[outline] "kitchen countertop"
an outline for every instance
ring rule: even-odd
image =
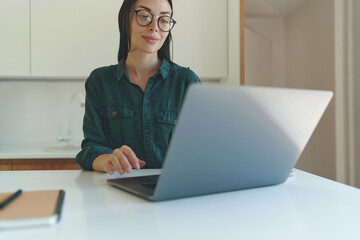
[[[76,154],[80,151],[80,146],[72,147],[71,148],[61,145],[48,145],[44,144],[34,145],[18,144],[4,145],[0,144],[0,159],[58,159],[75,158]]]

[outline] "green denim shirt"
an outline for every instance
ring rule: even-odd
[[[149,78],[145,91],[138,86],[130,82],[124,64],[124,59],[117,64],[96,69],[89,76],[85,84],[86,93],[85,114],[83,122],[84,139],[81,146],[82,150],[76,155],[76,161],[84,170],[92,170],[92,163],[99,155],[112,153],[114,149],[127,145],[134,151],[138,158],[146,162],[145,168],[161,168],[179,113],[185,94],[186,90],[191,83],[200,83],[199,79],[193,71],[162,59],[162,62],[156,74]]]

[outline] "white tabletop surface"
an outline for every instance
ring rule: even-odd
[[[295,175],[283,184],[275,186],[195,197],[152,203],[112,187],[106,183],[106,179],[112,177],[106,174],[75,170],[69,171],[14,171],[0,172],[0,192],[11,192],[21,188],[26,191],[33,190],[64,189],[66,192],[61,221],[55,227],[44,227],[10,230],[0,230],[0,240],[23,239],[47,240],[52,239],[148,239],[179,239],[183,240],[192,239],[262,239],[288,239],[292,240],[301,239],[347,239],[360,239],[360,190],[307,173],[296,170]],[[130,175],[146,175],[159,172],[159,170],[141,170],[135,171]]]

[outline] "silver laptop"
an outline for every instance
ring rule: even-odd
[[[157,201],[244,189],[267,186],[283,183],[287,179],[332,97],[332,92],[325,91],[255,87],[228,86],[205,84],[198,84],[189,86],[181,111],[180,116],[165,158],[161,175],[140,177],[108,179],[109,184],[152,201]]]

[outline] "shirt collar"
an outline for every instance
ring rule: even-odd
[[[119,61],[117,67],[117,81],[121,81],[123,79],[129,80],[129,77],[124,64],[125,64],[125,59],[123,59]],[[166,59],[162,59],[162,62],[156,74],[155,75],[161,74],[164,80],[167,77],[170,69],[170,63]],[[125,74],[125,79],[124,77]]]
[[[122,80],[122,79],[126,79],[129,80],[128,73],[127,75],[126,69],[124,65],[125,59],[121,59],[118,63],[117,68],[117,80],[118,82]],[[125,78],[124,76],[125,74]]]
[[[170,68],[170,64],[167,60],[163,58],[162,61],[162,62],[158,70],[158,74],[159,73],[162,75],[163,79],[166,79],[168,75]]]

